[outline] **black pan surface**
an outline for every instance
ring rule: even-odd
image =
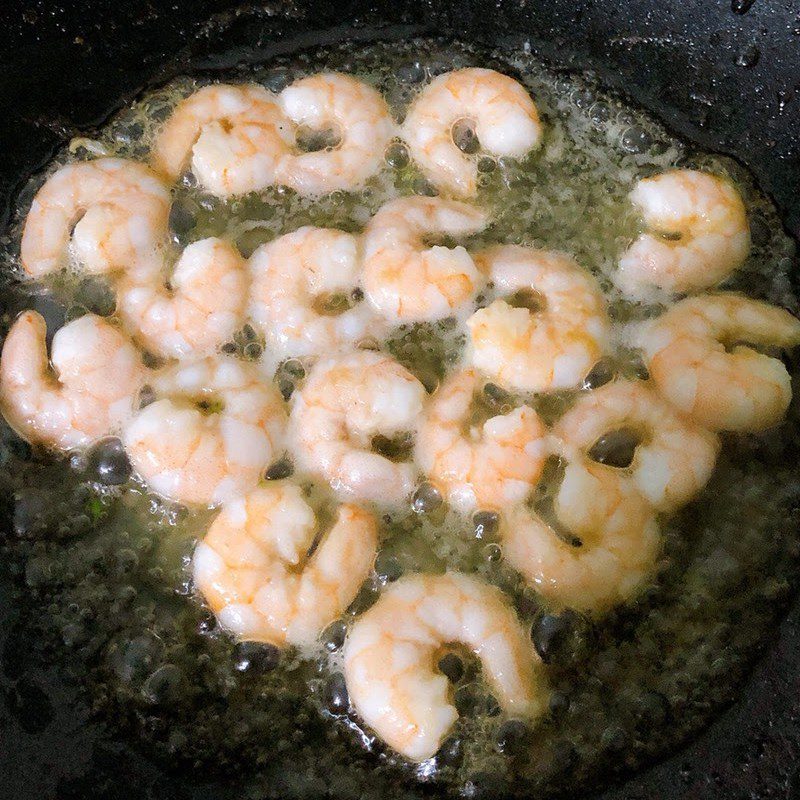
[[[5,0],[0,9],[0,228],[5,225],[16,187],[76,131],[93,127],[147,83],[187,71],[212,69],[330,41],[436,35],[489,44],[529,40],[534,51],[564,68],[595,70],[603,82],[653,111],[678,132],[709,150],[731,154],[747,164],[779,205],[790,233],[800,238],[800,8],[793,0],[633,0],[621,4],[586,0],[443,1],[287,0],[243,8],[227,0],[32,2]],[[114,741],[89,713],[78,687],[67,683],[23,634],[26,613],[13,598],[19,583],[0,563],[0,799],[147,798],[154,800],[237,796],[234,787],[203,784],[202,776],[168,774],[125,744]],[[686,750],[602,795],[606,800],[628,798],[800,798],[800,604],[795,603],[741,692],[742,699]],[[8,498],[0,498],[0,541],[10,527]]]

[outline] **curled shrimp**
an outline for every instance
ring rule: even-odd
[[[620,259],[616,282],[625,293],[643,300],[654,287],[669,293],[682,293],[698,291],[716,285],[743,263],[749,251],[750,237],[745,207],[736,189],[726,180],[700,171],[676,169],[638,181],[629,198],[640,209],[649,232],[642,234]]]
[[[790,376],[780,359],[761,353],[744,343],[768,347],[789,348],[800,344],[800,321],[783,309],[734,293],[719,293],[684,299],[646,326],[639,334],[639,341],[651,376],[662,395],[680,411],[711,430],[758,431],[776,425],[783,419],[792,395]]]
[[[35,196],[25,222],[21,243],[21,265],[30,277],[39,278],[68,266],[71,257],[83,269],[96,275],[119,271],[137,275],[151,275],[161,269],[168,228],[168,219],[171,201],[168,189],[155,174],[142,164],[118,158],[100,158],[93,161],[70,164],[61,168],[46,180]]]
[[[630,475],[639,492],[659,511],[671,512],[686,504],[705,486],[713,471],[719,450],[719,436],[682,417],[654,391],[641,382],[618,381],[584,394],[556,425],[554,433],[566,448],[586,456],[603,435],[625,430],[633,434],[638,442],[631,462],[624,472]]]
[[[48,364],[45,321],[37,312],[25,311],[17,318],[6,337],[0,359],[0,409],[10,426],[29,442],[60,450],[82,449],[106,435],[116,432],[133,413],[135,400],[146,376],[138,351],[119,329],[101,317],[85,315],[57,330],[52,343],[52,372]]]
[[[135,469],[154,491],[168,498],[188,504],[215,505],[242,494],[256,485],[265,467],[280,453],[286,420],[284,404],[276,388],[264,382],[256,367],[231,357],[220,356],[193,362],[185,362],[166,368],[148,382],[158,399],[138,412],[125,427],[123,441]]]
[[[466,68],[438,76],[422,91],[410,108],[402,127],[402,134],[409,147],[413,157],[434,184],[458,195],[471,196],[477,192],[477,160],[465,154],[454,141],[454,128],[459,123],[465,123],[474,131],[483,150],[496,156],[520,158],[539,144],[542,136],[542,127],[535,104],[524,87],[512,78],[492,70],[476,68]]]
[[[544,441],[545,429],[536,412],[528,406],[522,406],[506,413],[493,416],[480,424],[470,425],[469,417],[475,393],[483,385],[476,371],[468,369],[455,374],[438,389],[424,412],[416,440],[416,458],[421,468],[454,506],[463,511],[494,510],[525,499],[540,476],[546,456]]]
[[[199,183],[210,192],[219,196],[238,195],[261,190],[275,183],[277,166],[288,153],[290,138],[289,125],[274,95],[259,85],[233,85],[219,84],[203,87],[179,103],[157,135],[151,157],[153,167],[174,183],[190,160],[192,170]]]
[[[303,388],[293,395],[290,425],[299,465],[314,475],[326,480],[343,496],[391,504],[400,502],[410,494],[414,484],[414,466],[406,461],[396,462],[370,449],[377,435],[390,438],[416,429],[425,394],[423,386],[410,372],[388,356],[370,351],[360,351],[320,362],[313,368]]]
[[[350,503],[339,506],[335,520],[308,557],[319,527],[315,515],[298,486],[288,483],[261,485],[243,497],[234,499],[225,505],[196,549],[193,558],[193,581],[224,627],[241,639],[268,642],[277,646],[310,646],[324,628],[343,612],[353,599],[372,568],[377,546],[377,525],[373,515]]]
[[[468,321],[472,364],[505,388],[516,391],[536,392],[574,387],[579,384],[606,349],[610,330],[603,295],[595,280],[566,255],[511,245],[490,248],[475,258],[505,299],[498,299],[486,308],[477,310]]]
[[[167,287],[160,275],[142,281],[121,277],[117,287],[117,304],[122,320],[147,350],[159,356],[170,358],[205,355],[232,337],[242,321],[246,299],[247,282],[243,259],[231,244],[216,238],[207,238],[194,243],[185,248],[175,267]]]
[[[340,139],[335,147],[311,152],[293,152],[285,156],[280,164],[278,180],[303,195],[319,195],[339,190],[355,189],[381,168],[385,149],[395,132],[395,126],[384,99],[375,89],[363,82],[346,75],[335,73],[321,73],[295,81],[282,91],[278,99],[283,112],[295,126],[303,126],[318,131],[332,128]]]
[[[259,247],[248,260],[252,279],[249,309],[249,317],[263,332],[272,351],[281,358],[318,355],[326,351],[345,348],[378,333],[378,319],[367,303],[357,302],[351,306],[354,296],[360,297],[360,261],[356,238],[346,232],[307,226]],[[338,306],[331,303],[338,298]]]
[[[581,610],[603,612],[633,597],[651,575],[659,552],[660,538],[652,508],[630,481],[620,480],[614,469],[588,461],[576,460],[568,464],[554,503],[555,516],[559,524],[559,531],[524,505],[514,506],[503,515],[500,530],[503,554],[509,563],[544,596],[553,601]],[[566,529],[566,535],[579,537],[579,544],[565,539],[561,529]]]
[[[424,236],[432,234],[445,234],[461,237],[480,231],[486,224],[485,214],[474,207],[456,201],[424,197],[409,197],[391,201],[382,207],[369,222],[364,237],[363,284],[369,300],[390,321],[416,321],[437,319],[448,315],[470,300],[483,280],[474,262],[464,247],[424,246]]]
[[[481,660],[484,679],[489,683],[502,709],[514,717],[534,718],[543,713],[548,696],[540,664],[517,617],[497,588],[464,574],[450,572],[443,575],[414,575],[402,578],[387,589],[378,601],[355,622],[346,640],[344,653],[345,677],[351,701],[366,724],[392,748],[414,762],[432,758],[459,715],[449,699],[449,681],[436,670],[437,655],[447,643],[462,643]]]

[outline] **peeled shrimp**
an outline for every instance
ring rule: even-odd
[[[0,408],[9,425],[28,441],[60,450],[84,448],[104,436],[117,431],[133,412],[135,399],[145,379],[145,371],[137,350],[119,329],[101,317],[85,315],[57,330],[52,343],[52,373],[48,365],[45,321],[37,312],[25,311],[17,318],[6,337],[0,360]]]
[[[595,280],[566,255],[511,245],[490,248],[475,258],[503,297],[475,313],[467,322],[470,335],[472,364],[505,388],[516,391],[536,392],[574,387],[580,383],[605,350],[609,336],[609,325],[602,293]],[[509,303],[515,295],[530,307],[515,307]]]
[[[532,512],[524,505],[513,506],[503,516],[500,530],[504,557],[540,592],[549,599],[577,609],[601,612],[629,599],[638,591],[652,573],[659,550],[659,535],[652,508],[630,481],[620,480],[614,469],[588,461],[576,460],[568,465],[554,504],[555,517],[568,534],[579,537],[580,545],[568,542],[538,514]]]
[[[352,504],[340,505],[333,523],[309,557],[318,527],[317,519],[298,486],[288,483],[261,485],[248,494],[227,503],[212,524],[204,540],[197,545],[193,560],[194,582],[224,627],[241,639],[268,642],[280,647],[288,645],[310,646],[322,630],[347,608],[371,570],[377,547],[377,526],[373,515]]]
[[[423,415],[416,441],[416,457],[421,468],[454,506],[462,511],[495,510],[525,499],[540,476],[546,456],[544,438],[545,430],[536,412],[528,406],[522,406],[504,414],[494,416],[479,425],[468,424],[474,393],[483,386],[475,370],[465,370],[449,378],[433,397]]]
[[[283,112],[295,126],[304,126],[314,130],[333,129],[340,139],[335,147],[312,152],[290,153],[283,158],[279,170],[278,180],[303,195],[318,195],[335,191],[355,189],[380,169],[386,148],[395,131],[395,126],[385,101],[377,91],[367,84],[346,75],[335,73],[320,73],[294,82],[281,92],[278,99]]]
[[[363,282],[369,301],[390,321],[431,320],[447,316],[470,300],[484,280],[464,247],[425,246],[423,239],[428,234],[445,234],[462,237],[480,231],[486,224],[485,214],[474,207],[456,201],[424,197],[408,197],[392,201],[383,206],[370,221],[364,235],[364,263]]]
[[[276,388],[265,382],[255,366],[231,357],[219,356],[166,368],[149,382],[158,399],[137,413],[125,428],[123,440],[134,467],[154,491],[168,498],[189,504],[215,505],[242,494],[256,485],[264,468],[280,453],[286,421],[284,404]]]
[[[167,187],[145,165],[118,158],[101,158],[93,161],[71,164],[61,168],[50,177],[36,194],[25,222],[21,245],[21,259],[24,270],[33,278],[40,278],[68,265],[71,255],[81,268],[91,273],[100,274],[122,271],[129,275],[151,275],[162,268],[171,199]]]
[[[424,388],[414,376],[390,357],[372,351],[361,351],[340,357],[327,359],[315,365],[302,389],[292,396],[291,433],[299,466],[327,481],[343,496],[389,504],[400,502],[412,492],[415,474],[412,464],[405,462],[398,463],[369,449],[373,438],[380,435],[390,438],[416,429],[425,394]]]
[[[316,355],[353,345],[369,336],[377,334],[379,326],[377,317],[367,303],[360,302],[337,314],[326,313],[322,307],[326,300],[339,295],[344,306],[351,301],[354,293],[360,293],[360,261],[356,238],[346,232],[307,226],[259,247],[250,258],[249,265],[252,277],[249,311],[250,318],[263,332],[271,351],[281,358]]]
[[[745,343],[769,347],[789,348],[800,344],[800,321],[783,309],[733,293],[720,293],[689,298],[678,303],[643,329],[638,338],[651,376],[663,396],[678,409],[711,430],[758,431],[778,424],[784,416],[792,396],[790,376],[780,359],[756,351]]]
[[[693,292],[716,285],[743,263],[749,251],[750,237],[745,207],[736,189],[726,180],[700,171],[676,169],[639,181],[629,197],[641,211],[649,231],[641,235],[621,258],[616,280],[621,289],[634,298],[643,299],[655,288],[671,293]]]
[[[625,429],[631,431],[639,440],[630,467],[619,472],[630,476],[641,494],[658,510],[668,512],[676,510],[687,503],[705,486],[713,471],[719,450],[718,436],[680,416],[655,392],[640,382],[619,381],[605,385],[582,396],[560,420],[553,431],[566,447],[584,454],[605,434]]]
[[[366,724],[388,745],[413,762],[432,758],[459,715],[448,697],[448,678],[436,671],[437,655],[447,643],[462,643],[481,660],[484,679],[489,683],[501,707],[512,716],[532,719],[544,712],[547,693],[539,661],[516,615],[498,589],[475,578],[452,572],[441,575],[411,575],[392,584],[377,602],[354,623],[345,644],[345,677],[351,701]]]
[[[162,357],[182,358],[207,354],[229,339],[242,322],[246,297],[247,284],[243,259],[232,245],[220,239],[208,238],[196,242],[185,248],[173,271],[168,289],[160,276],[144,280],[120,279],[117,289],[117,303],[122,319],[147,350]]]
[[[462,122],[473,127],[482,149],[495,156],[520,158],[540,143],[542,128],[535,104],[523,86],[508,76],[488,69],[468,68],[444,74],[434,79],[420,94],[409,110],[402,128],[402,134],[415,160],[434,184],[458,195],[471,196],[477,192],[477,161],[461,151],[454,141],[453,130],[457,123]]]
[[[219,84],[203,87],[178,104],[156,138],[151,158],[154,168],[174,182],[190,161],[192,170],[199,183],[208,191],[219,196],[237,195],[262,190],[275,182],[277,166],[289,151],[290,127],[274,95],[259,85],[231,85]]]

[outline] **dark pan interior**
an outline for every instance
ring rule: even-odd
[[[77,130],[94,126],[146,84],[183,71],[212,69],[328,41],[438,35],[491,44],[529,40],[534,51],[559,65],[577,70],[592,69],[608,84],[654,112],[681,134],[710,150],[731,154],[745,162],[776,201],[793,236],[800,237],[800,144],[800,6],[790,0],[744,0],[704,0],[629,0],[623,4],[590,0],[430,2],[346,0],[336,3],[285,0],[229,13],[241,4],[218,0],[35,2],[4,0],[0,12],[0,225],[4,225],[16,186]],[[90,721],[77,689],[38,662],[35,644],[18,640],[20,611],[10,602],[9,576],[0,568],[0,799],[94,798],[222,798],[235,795],[233,788],[205,785],[190,776],[168,776],[126,746],[106,739],[102,726]],[[800,606],[795,605],[742,691],[742,699],[687,749],[603,796],[607,798],[800,798],[797,758],[800,747]],[[36,683],[26,676],[35,663]]]

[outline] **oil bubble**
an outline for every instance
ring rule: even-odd
[[[740,15],[746,14],[754,4],[755,0],[732,0],[731,5],[731,9],[735,14]]]
[[[653,143],[652,137],[646,130],[639,126],[633,126],[624,131],[621,138],[621,146],[626,152],[634,154],[642,154],[648,151],[652,147]]]
[[[737,54],[736,63],[740,67],[749,69],[757,65],[760,59],[760,51],[754,43],[751,43],[746,46]]]

